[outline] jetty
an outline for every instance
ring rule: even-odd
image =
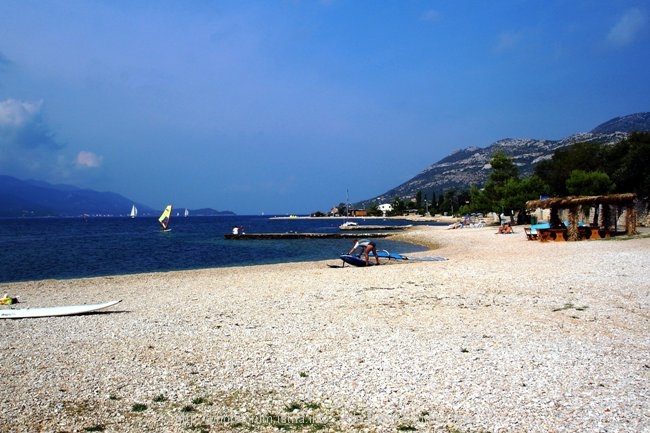
[[[327,239],[348,238],[352,239],[357,238],[384,238],[392,235],[388,233],[306,233],[286,232],[284,233],[254,233],[232,234],[225,234],[223,238],[233,240],[257,240],[280,239]]]
[[[386,231],[405,230],[414,226],[410,225],[351,225],[353,224],[348,225],[344,224],[339,226],[339,230],[354,231],[373,230],[382,231]]]

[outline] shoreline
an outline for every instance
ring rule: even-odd
[[[433,254],[447,257],[447,262],[393,261],[372,268],[329,268],[341,260],[166,272],[66,280],[45,280],[2,284],[2,291],[21,296],[22,306],[66,305],[123,299],[116,307],[92,315],[0,321],[3,365],[0,425],[4,431],[67,431],[99,426],[110,432],[153,430],[186,431],[188,426],[206,426],[210,429],[273,431],[285,424],[300,424],[308,431],[393,431],[411,426],[425,432],[450,426],[460,431],[643,431],[650,422],[645,400],[650,391],[648,363],[650,320],[646,273],[650,266],[650,238],[556,243],[528,242],[521,228],[511,235],[495,235],[495,227],[448,230],[443,226],[417,226],[397,236],[438,248],[411,255],[415,258]],[[134,404],[146,404],[146,411],[133,412]]]

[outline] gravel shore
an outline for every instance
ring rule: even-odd
[[[447,261],[392,261],[368,268],[341,267],[338,259],[318,262],[2,284],[0,290],[21,298],[21,308],[124,300],[101,314],[0,321],[1,410],[0,432],[111,432],[338,431],[383,432],[408,431],[477,432],[649,432],[650,426],[650,237],[561,243],[528,241],[520,227],[511,235],[496,235],[494,227],[452,230],[441,227],[416,227],[399,237],[439,248],[413,256],[445,256]]]

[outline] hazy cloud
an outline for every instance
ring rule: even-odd
[[[64,150],[65,146],[57,140],[43,116],[43,101],[23,101],[12,99],[0,100],[0,173],[13,175],[19,177],[36,177],[47,180],[58,180],[65,179],[73,174],[72,169],[100,168],[103,158],[90,151],[81,151],[74,157],[66,156]]]
[[[642,11],[636,8],[633,8],[626,11],[611,29],[608,34],[607,37],[608,42],[613,45],[619,47],[632,43],[640,31],[645,27],[646,21],[646,16]]]
[[[441,15],[438,11],[433,9],[429,9],[422,14],[421,19],[421,20],[425,21],[434,22],[439,20]]]
[[[508,51],[515,48],[519,43],[522,37],[521,32],[503,32],[498,35],[496,44],[495,45],[495,51],[500,52]]]
[[[75,162],[76,166],[84,168],[95,168],[100,167],[102,162],[103,158],[90,151],[80,151],[77,156]]]
[[[64,147],[57,143],[52,132],[50,131],[41,114],[42,105],[42,101],[34,102],[19,101],[12,99],[8,99],[4,101],[0,101],[0,148],[5,149],[11,148],[20,149],[32,149],[36,148],[57,149]]]

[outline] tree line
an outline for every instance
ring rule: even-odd
[[[485,185],[481,188],[477,185],[470,185],[468,189],[449,189],[437,195],[433,190],[430,195],[418,190],[413,200],[407,202],[396,196],[391,203],[393,208],[392,215],[402,215],[410,210],[423,214],[446,213],[450,215],[463,215],[469,213],[486,213],[494,212],[507,215],[518,215],[520,224],[526,216],[526,202],[545,196],[556,197],[572,195],[599,195],[621,193],[635,193],[646,209],[650,201],[650,133],[636,132],[614,145],[598,143],[582,142],[556,150],[550,159],[540,161],[535,167],[532,176],[521,177],[515,162],[502,151],[495,152],[490,160],[491,170]],[[370,215],[380,215],[376,204],[367,209]]]

